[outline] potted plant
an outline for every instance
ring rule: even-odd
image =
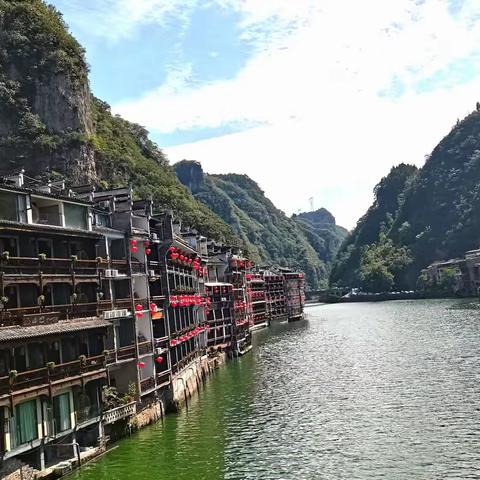
[[[46,260],[47,259],[47,255],[44,253],[39,253],[38,255],[38,259],[42,262]]]
[[[4,260],[8,261],[9,259],[9,251],[4,251],[3,253],[2,251],[1,258]]]
[[[18,371],[16,370],[10,370],[9,373],[9,382],[11,386],[15,380],[16,379],[18,375]]]
[[[76,255],[71,255],[71,257],[70,257],[72,262],[74,263],[78,261],[78,256]]]
[[[47,362],[46,367],[49,372],[53,371],[54,370],[56,365],[55,362],[51,361],[49,362]]]

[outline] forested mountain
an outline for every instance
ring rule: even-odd
[[[326,287],[330,268],[330,263],[346,234],[346,230],[336,226],[334,217],[324,209],[290,218],[274,206],[257,184],[247,176],[234,174],[220,175],[205,174],[199,162],[183,161],[174,165],[180,181],[190,188],[196,199],[201,201],[226,221],[241,238],[248,249],[250,255],[257,263],[272,263],[295,266],[305,271],[310,288]]]
[[[374,203],[357,225],[342,247],[335,262],[331,276],[331,283],[354,286],[368,286],[362,273],[371,272],[374,263],[377,277],[381,284],[399,288],[415,288],[420,270],[434,261],[460,256],[466,251],[480,246],[480,111],[475,111],[453,127],[451,131],[435,148],[423,167],[417,173],[414,167],[402,165],[393,169],[376,187]],[[380,247],[394,253],[387,262],[383,261],[375,253]]]
[[[58,11],[40,0],[0,0],[0,173],[8,173],[24,168],[29,176],[51,177],[64,176],[72,183],[89,183],[102,187],[114,187],[131,183],[137,196],[152,197],[160,208],[171,209],[187,223],[218,239],[234,243],[239,242],[230,227],[201,203],[196,201],[191,194],[179,181],[161,150],[148,139],[148,132],[142,127],[112,115],[106,103],[92,97],[89,89],[88,72],[83,49],[69,33]]]

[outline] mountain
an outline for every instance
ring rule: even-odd
[[[335,217],[324,207],[312,212],[305,212],[291,216],[315,250],[320,259],[328,265],[331,264],[343,242],[348,234],[348,230],[340,226],[336,225]]]
[[[195,198],[202,202],[229,224],[245,244],[252,259],[258,263],[296,266],[305,272],[310,287],[316,289],[327,285],[330,263],[346,233],[345,229],[336,226],[334,217],[325,209],[295,216],[290,218],[283,212],[275,207],[260,188],[257,183],[245,175],[232,174],[218,175],[205,174],[199,162],[183,160],[174,165],[179,180],[191,190]]]
[[[377,275],[385,277],[393,275],[392,288],[415,288],[420,271],[434,261],[462,256],[466,251],[480,247],[480,112],[477,104],[477,110],[458,122],[435,148],[421,169],[406,165],[397,166],[376,186],[374,203],[342,246],[335,261],[330,278],[332,284],[355,286],[363,285],[362,270],[368,269],[374,260],[378,262]],[[389,252],[395,251],[400,262],[391,268],[380,261],[378,256],[373,255],[375,249],[388,245]]]
[[[367,246],[372,245],[378,240],[382,228],[388,228],[400,207],[405,189],[410,182],[414,179],[418,172],[417,168],[413,165],[402,164],[392,168],[387,176],[381,179],[374,189],[374,202],[363,217],[359,219],[355,228],[348,236],[339,250],[333,263],[330,278],[330,284],[335,285],[360,286],[362,282],[360,278],[362,260]]]
[[[40,0],[0,0],[0,174],[7,174],[25,167],[28,176],[55,178],[63,176],[72,184],[86,183],[105,188],[131,184],[136,195],[152,198],[161,209],[171,209],[189,225],[202,230],[208,236],[235,244],[240,243],[231,228],[201,203],[196,201],[185,187],[181,185],[163,153],[148,137],[148,132],[142,127],[111,114],[109,105],[92,96],[89,89],[88,70],[83,49],[69,33],[60,13]]]

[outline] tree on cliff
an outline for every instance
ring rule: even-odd
[[[369,292],[381,292],[390,291],[395,284],[395,277],[402,269],[412,261],[409,251],[404,247],[399,247],[395,246],[392,240],[388,238],[385,230],[380,232],[378,241],[366,247],[363,253],[362,258],[359,277],[361,282],[362,289]]]

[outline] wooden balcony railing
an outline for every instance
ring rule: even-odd
[[[88,260],[57,258],[48,258],[42,259],[38,257],[9,257],[8,260],[2,260],[0,264],[0,269],[6,275],[36,275],[41,272],[44,275],[64,275],[69,276],[73,273],[78,276],[97,276],[101,267],[105,268],[105,264],[96,260]]]
[[[136,351],[135,346],[133,343],[132,345],[121,347],[115,350],[108,350],[105,352],[106,360],[106,364],[109,365],[115,364],[118,361],[122,361],[136,358]]]
[[[155,378],[153,377],[147,377],[149,378],[142,379],[140,382],[141,391],[142,393],[146,392],[155,388]]]
[[[34,387],[39,387],[43,385],[47,385],[53,382],[85,374],[105,368],[105,355],[90,357],[85,359],[81,359],[52,366],[18,373],[12,371],[9,376],[0,377],[0,394],[7,394]]]

